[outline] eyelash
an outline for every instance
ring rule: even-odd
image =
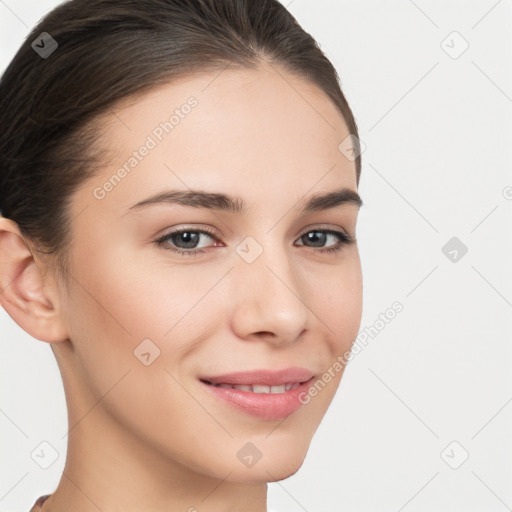
[[[180,229],[167,233],[155,241],[157,245],[180,255],[194,255],[200,253],[204,253],[205,249],[199,249],[185,250],[178,248],[174,248],[169,245],[167,241],[171,236],[186,233],[198,233],[205,234],[216,240],[217,239],[214,233],[207,229]],[[317,249],[303,245],[314,252],[329,253],[335,253],[342,250],[344,246],[350,245],[356,242],[356,238],[353,236],[342,231],[338,231],[329,229],[314,229],[305,232],[299,236],[299,239],[306,234],[313,232],[317,232],[334,235],[338,237],[339,243],[333,247],[325,249]]]

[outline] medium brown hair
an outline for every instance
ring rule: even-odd
[[[60,5],[43,18],[27,37],[0,79],[0,206],[3,216],[16,222],[23,236],[45,254],[56,254],[59,266],[67,265],[71,222],[69,211],[71,196],[83,183],[93,177],[100,162],[104,163],[106,154],[98,143],[101,135],[97,121],[119,100],[197,71],[219,71],[229,65],[234,68],[251,69],[268,62],[316,85],[329,96],[341,113],[350,133],[358,137],[357,125],[342,91],[336,70],[314,40],[278,0],[70,0]],[[30,46],[45,31],[58,43],[57,49],[44,59]],[[361,155],[355,159],[357,184],[361,171]],[[353,138],[358,150],[358,138]]]

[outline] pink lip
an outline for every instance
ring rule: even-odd
[[[305,369],[299,368],[290,368],[276,372],[265,370],[260,370],[249,372],[239,372],[201,379],[202,385],[217,398],[239,410],[264,420],[278,420],[284,418],[300,408],[303,403],[299,399],[310,386],[314,377],[313,373]],[[271,386],[297,382],[302,382],[298,387],[282,393],[257,393],[229,388],[224,388],[211,385],[204,381],[237,385],[257,384]]]
[[[273,386],[297,382],[303,382],[307,381],[313,377],[314,373],[304,368],[296,367],[291,367],[285,369],[274,371],[262,369],[244,372],[235,372],[222,375],[201,377],[201,381],[206,381],[218,384],[222,383],[234,385],[241,385],[258,384],[262,385]]]

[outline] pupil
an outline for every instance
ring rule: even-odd
[[[326,239],[327,234],[320,232],[315,231],[308,233],[303,236],[307,237],[310,242],[312,242],[318,246],[322,246],[325,245]]]
[[[182,241],[184,242],[185,246],[181,246],[183,248],[193,248],[197,246],[199,234],[198,233],[182,232],[184,233],[179,233],[174,236],[178,237],[182,237]],[[180,246],[180,244],[176,245]]]

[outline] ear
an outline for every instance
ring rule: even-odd
[[[35,260],[16,223],[12,220],[0,217],[0,304],[20,327],[36,339],[52,343],[67,340],[67,330],[59,314],[58,289],[49,272],[45,283],[42,271],[43,262]]]

